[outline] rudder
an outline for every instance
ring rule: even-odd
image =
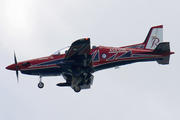
[[[154,50],[158,45],[159,43],[163,42],[163,25],[158,25],[160,26],[155,26],[150,28],[149,32],[143,44],[145,44],[144,49],[150,49]]]

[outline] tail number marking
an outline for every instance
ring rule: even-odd
[[[113,53],[126,52],[126,49],[124,48],[111,48],[109,52],[109,53]]]

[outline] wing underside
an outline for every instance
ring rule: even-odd
[[[90,86],[92,83],[93,79],[93,75],[91,74],[93,71],[93,66],[90,45],[90,38],[85,38],[77,40],[71,44],[71,46],[66,55],[63,62],[58,64],[65,72],[64,71],[63,76],[66,81],[66,83],[60,83],[56,85],[61,86],[71,86],[72,90],[73,88],[75,92],[79,92],[81,89],[85,89],[90,88]]]

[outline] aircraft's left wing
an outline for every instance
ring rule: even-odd
[[[71,86],[72,90],[73,88],[75,92],[79,92],[82,89],[88,89],[92,85],[94,76],[90,73],[94,72],[92,60],[92,58],[90,46],[90,38],[84,38],[82,39],[76,40],[76,41],[72,43],[70,48],[67,53],[64,59],[64,61],[56,65],[62,66],[61,67],[61,68],[63,71],[62,76],[65,78],[66,82],[67,83],[58,83],[57,86]]]
[[[70,48],[64,59],[64,64],[69,65],[81,66],[85,66],[83,67],[87,66],[92,68],[93,67],[92,60],[90,45],[90,38],[82,38],[84,39],[79,39],[72,43]]]

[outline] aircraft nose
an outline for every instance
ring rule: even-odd
[[[16,65],[14,64],[12,64],[8,66],[7,65],[6,69],[11,70],[16,70]]]

